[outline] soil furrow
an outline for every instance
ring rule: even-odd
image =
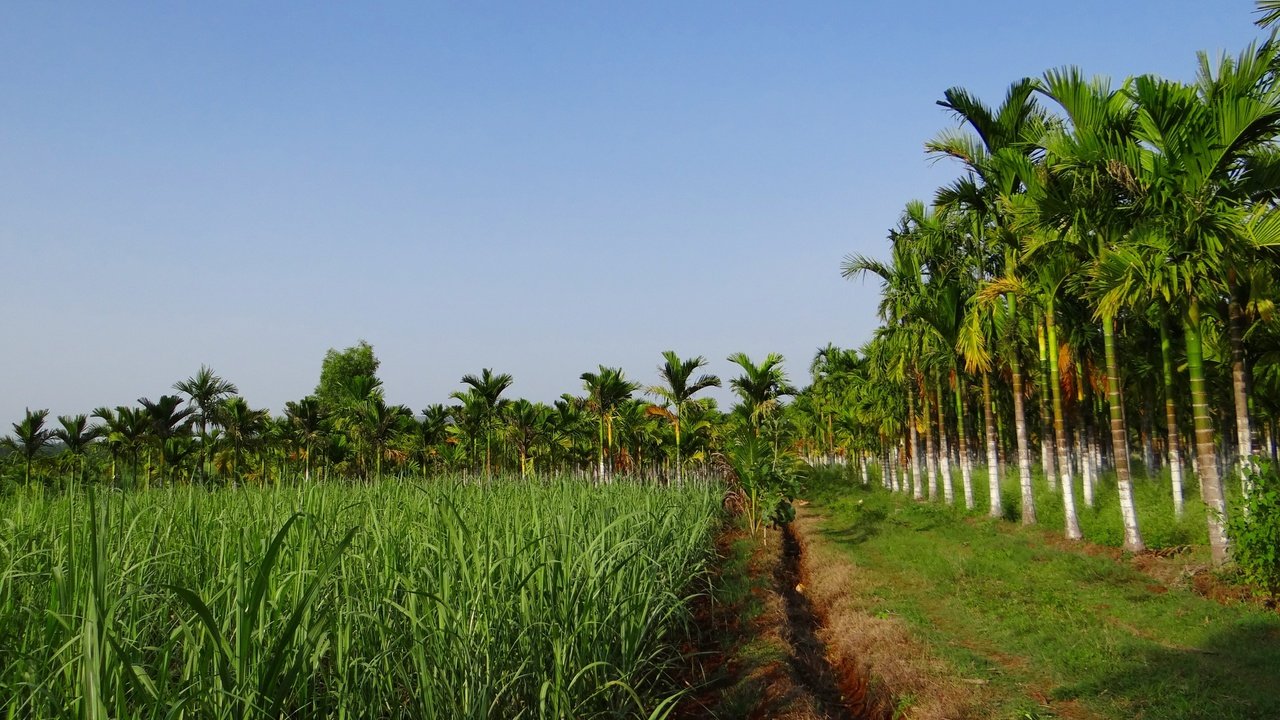
[[[787,623],[783,634],[791,649],[790,661],[796,682],[808,690],[828,720],[861,720],[850,708],[841,691],[837,673],[828,660],[825,645],[818,635],[821,622],[812,602],[803,592],[801,563],[802,547],[792,528],[788,525],[782,535],[783,541],[782,559],[774,571],[779,592],[785,600]]]

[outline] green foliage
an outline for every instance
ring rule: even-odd
[[[742,432],[728,444],[723,455],[723,463],[740,493],[749,528],[753,534],[760,530],[766,522],[776,525],[789,524],[795,517],[795,510],[792,504],[808,471],[808,466],[792,452],[776,450],[768,441],[749,432]]]
[[[1228,524],[1228,530],[1233,543],[1233,559],[1247,581],[1263,593],[1273,596],[1280,592],[1280,476],[1270,462],[1261,461],[1250,477],[1252,487],[1240,511],[1233,516]]]
[[[81,491],[52,496],[37,486],[0,502],[0,717],[252,718],[317,717],[437,718],[662,718],[675,690],[665,681],[688,619],[688,593],[705,588],[721,498],[715,487],[660,488],[619,481],[602,488],[565,480],[460,485],[447,480],[418,487],[391,483],[207,491],[193,486],[103,495],[97,504]]]
[[[345,405],[351,393],[352,382],[359,375],[375,380],[379,363],[370,344],[363,340],[356,345],[342,350],[330,349],[326,354],[322,364],[320,379],[314,393],[326,411],[331,412]]]
[[[1034,712],[1038,716],[1163,720],[1198,718],[1248,719],[1280,717],[1280,697],[1274,690],[1275,667],[1280,667],[1280,647],[1273,640],[1280,631],[1280,618],[1264,608],[1242,603],[1224,604],[1198,595],[1186,580],[1156,580],[1129,561],[1047,544],[1045,529],[1016,527],[934,503],[918,503],[873,483],[867,489],[845,476],[823,471],[810,479],[805,497],[822,523],[809,538],[827,545],[856,566],[857,582],[846,585],[852,602],[903,622],[915,638],[928,644],[954,676],[982,682],[981,707],[969,713],[974,717],[1011,718]]]

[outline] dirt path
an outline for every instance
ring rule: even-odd
[[[790,662],[795,681],[812,696],[815,708],[828,720],[862,720],[867,716],[856,714],[849,705],[841,688],[842,681],[828,659],[827,646],[818,635],[822,625],[812,602],[803,592],[802,546],[791,527],[787,527],[783,534],[782,556],[774,574],[777,592],[784,598],[786,621],[782,634],[791,649]]]
[[[695,608],[698,631],[687,654],[692,662],[684,677],[690,692],[676,707],[672,720],[719,718],[737,720],[888,720],[891,714],[888,703],[874,703],[863,665],[851,661],[847,652],[833,651],[832,643],[839,636],[824,625],[826,605],[807,588],[813,574],[800,528],[794,527],[754,538],[740,532],[730,532],[720,539],[721,562],[715,598],[708,597]]]

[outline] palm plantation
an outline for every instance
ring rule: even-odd
[[[890,688],[866,673],[874,661],[836,657],[842,638],[891,646],[893,655],[947,671],[919,682],[980,694],[1004,692],[1013,677],[1036,703],[1000,707],[1005,717],[1086,716],[1097,708],[1144,717],[1248,717],[1280,707],[1280,701],[1211,697],[1218,683],[1241,695],[1266,674],[1230,661],[1277,657],[1264,642],[1279,626],[1252,601],[1280,598],[1280,282],[1280,46],[1274,36],[1233,55],[1199,57],[1193,82],[1143,74],[1115,82],[1070,65],[1013,81],[993,102],[957,85],[938,95],[940,133],[921,139],[921,156],[956,175],[904,203],[882,246],[847,255],[837,269],[845,279],[877,284],[876,326],[860,344],[817,347],[806,374],[776,352],[684,356],[668,349],[644,372],[598,364],[558,397],[520,398],[514,375],[485,368],[402,405],[368,342],[325,354],[315,391],[272,412],[208,366],[131,404],[57,416],[29,408],[0,442],[0,706],[11,717],[593,717],[693,717],[756,656],[779,656],[759,676],[804,682],[814,658],[834,676],[826,702],[848,711],[849,690],[896,692],[883,717],[911,717],[919,688]],[[1280,24],[1280,2],[1256,2],[1260,27]],[[1239,682],[1207,672],[1221,658]],[[702,648],[704,630],[735,634]],[[722,716],[774,716],[756,706]]]

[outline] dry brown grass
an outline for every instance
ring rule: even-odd
[[[820,538],[817,532],[818,518],[803,510],[796,523],[797,534],[804,546],[803,563],[805,591],[823,615],[822,640],[826,643],[830,662],[847,677],[870,678],[869,686],[865,690],[868,706],[877,717],[892,713],[902,698],[910,698],[897,717],[925,720],[976,720],[987,717],[979,686],[957,678],[948,663],[932,652],[928,646],[915,638],[905,623],[897,618],[876,616],[874,605],[856,592],[860,582],[858,566],[848,557]]]

